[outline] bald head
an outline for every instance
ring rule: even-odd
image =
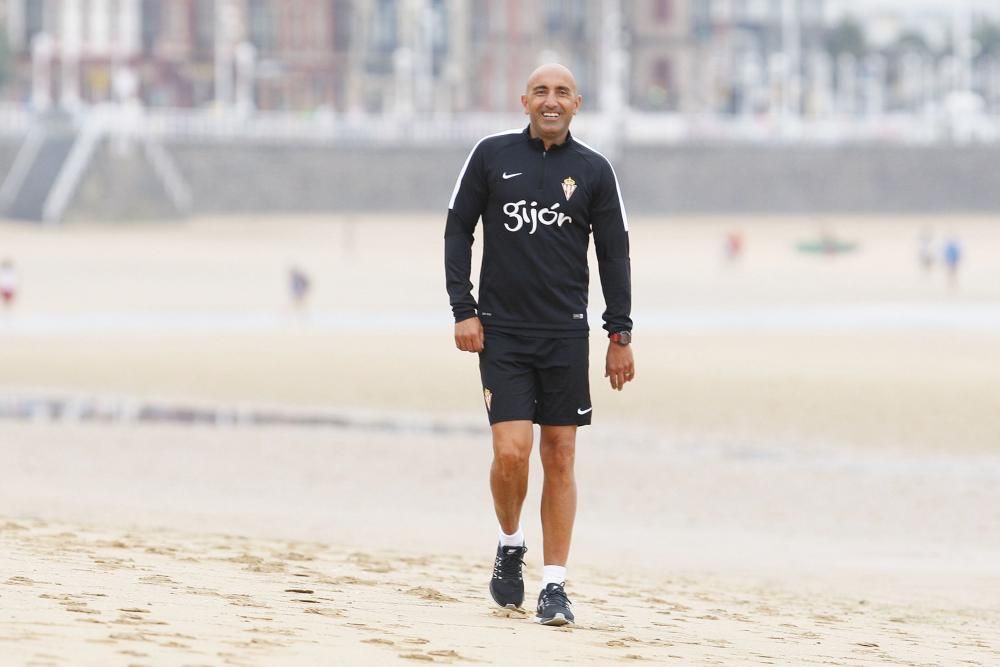
[[[543,65],[531,73],[526,86],[525,94],[520,97],[526,114],[530,117],[531,136],[543,140],[546,148],[565,141],[568,134],[569,126],[582,102],[582,98],[578,93],[575,79],[569,69],[562,65],[553,63]]]
[[[570,86],[572,92],[575,96],[577,89],[575,78],[571,71],[563,65],[558,63],[547,63],[537,68],[532,72],[527,81],[526,87],[526,91],[530,91],[533,85],[541,80],[549,80],[551,79],[560,80]]]

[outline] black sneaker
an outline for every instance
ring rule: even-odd
[[[509,608],[518,608],[522,606],[524,598],[524,585],[522,575],[523,558],[528,549],[524,546],[516,547],[498,545],[493,574],[490,584],[490,594],[499,606]]]
[[[564,584],[550,583],[540,592],[536,612],[536,622],[544,625],[559,626],[575,623],[575,619],[570,602],[564,590]]]

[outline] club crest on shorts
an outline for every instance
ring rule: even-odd
[[[562,181],[562,188],[567,201],[571,198],[577,186],[575,181],[572,177],[568,177]]]
[[[488,411],[492,410],[491,409],[492,398],[493,394],[490,389],[484,387],[484,399],[487,410]]]

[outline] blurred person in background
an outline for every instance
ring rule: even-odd
[[[957,236],[951,235],[945,242],[943,250],[943,259],[949,278],[949,283],[951,287],[957,287],[958,283],[958,274],[963,252],[961,242]]]
[[[742,232],[738,231],[732,231],[727,233],[724,239],[723,252],[726,261],[731,264],[735,264],[739,262],[742,257],[744,248],[744,238]]]
[[[485,406],[491,427],[494,455],[489,479],[500,531],[490,592],[497,605],[510,608],[522,607],[524,596],[522,569],[526,547],[520,519],[527,488],[534,422],[540,425],[540,453],[544,475],[541,505],[544,564],[535,620],[546,625],[564,625],[575,620],[565,589],[566,569],[576,511],[575,450],[577,427],[591,424],[592,408],[589,385],[588,246],[593,233],[605,301],[604,328],[609,334],[605,371],[613,390],[620,390],[636,375],[631,343],[631,293],[628,225],[616,176],[607,158],[570,135],[569,127],[582,102],[573,74],[562,65],[547,64],[532,72],[520,101],[530,120],[528,127],[487,136],[475,145],[461,170],[450,201],[445,234],[445,258],[447,285],[455,321],[454,340],[459,350],[478,353]],[[482,216],[484,247],[477,304],[470,281],[473,233]]]
[[[294,309],[299,310],[304,309],[311,286],[311,281],[307,273],[298,266],[292,265],[288,271],[288,285],[291,303]]]
[[[18,277],[13,262],[8,258],[4,258],[0,264],[0,297],[5,308],[11,307],[16,298],[18,286]]]

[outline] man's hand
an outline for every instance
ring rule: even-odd
[[[480,319],[474,315],[473,317],[463,320],[455,324],[454,336],[456,346],[459,350],[477,353],[483,351],[484,347],[484,331]]]
[[[609,377],[612,389],[621,391],[626,383],[632,381],[635,375],[635,369],[632,349],[631,345],[621,345],[610,340],[607,353],[605,377]]]

